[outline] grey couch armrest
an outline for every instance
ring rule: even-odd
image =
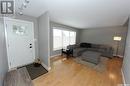
[[[77,48],[73,49],[73,56],[76,57],[81,56],[81,54],[87,50],[87,48]]]
[[[113,47],[112,47],[108,45],[104,45],[99,47],[101,48],[99,49],[103,50],[102,55],[103,53],[103,56],[113,57],[113,53],[114,51]]]
[[[75,45],[71,45],[67,46],[67,49],[75,49],[81,47],[77,44],[73,44]]]

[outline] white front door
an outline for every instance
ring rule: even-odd
[[[6,42],[7,46],[7,51],[8,59],[9,69],[25,65],[33,62],[35,58],[35,53],[34,38],[34,34],[33,23],[31,22],[20,20],[13,19],[7,18],[5,20],[6,32],[7,44]]]

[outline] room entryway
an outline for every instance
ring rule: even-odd
[[[15,19],[5,18],[4,22],[5,20],[6,34],[6,39],[7,43],[6,41],[7,49],[8,61],[9,69],[14,68],[28,64],[34,62],[35,58],[35,52],[34,37],[34,29],[33,22],[26,21]]]

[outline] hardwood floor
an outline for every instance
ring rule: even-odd
[[[15,70],[13,70],[7,73],[5,78],[4,81],[4,85],[2,86],[34,86],[28,72],[26,68],[27,67],[25,67]]]
[[[118,58],[109,59],[107,62],[107,69],[106,71],[101,73],[102,72],[97,72],[97,71],[89,67],[87,67],[83,65],[77,63],[70,58],[71,59],[64,60],[64,58],[60,56],[59,55],[59,59],[57,56],[57,59],[52,59],[52,70],[48,73],[44,75],[37,78],[38,79],[33,80],[34,86],[118,86],[118,84],[122,84],[123,83],[122,78],[121,71],[122,59]]]

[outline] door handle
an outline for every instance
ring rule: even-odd
[[[29,47],[32,48],[32,46]]]
[[[32,48],[32,44],[30,43],[29,45],[31,46],[28,48]]]

